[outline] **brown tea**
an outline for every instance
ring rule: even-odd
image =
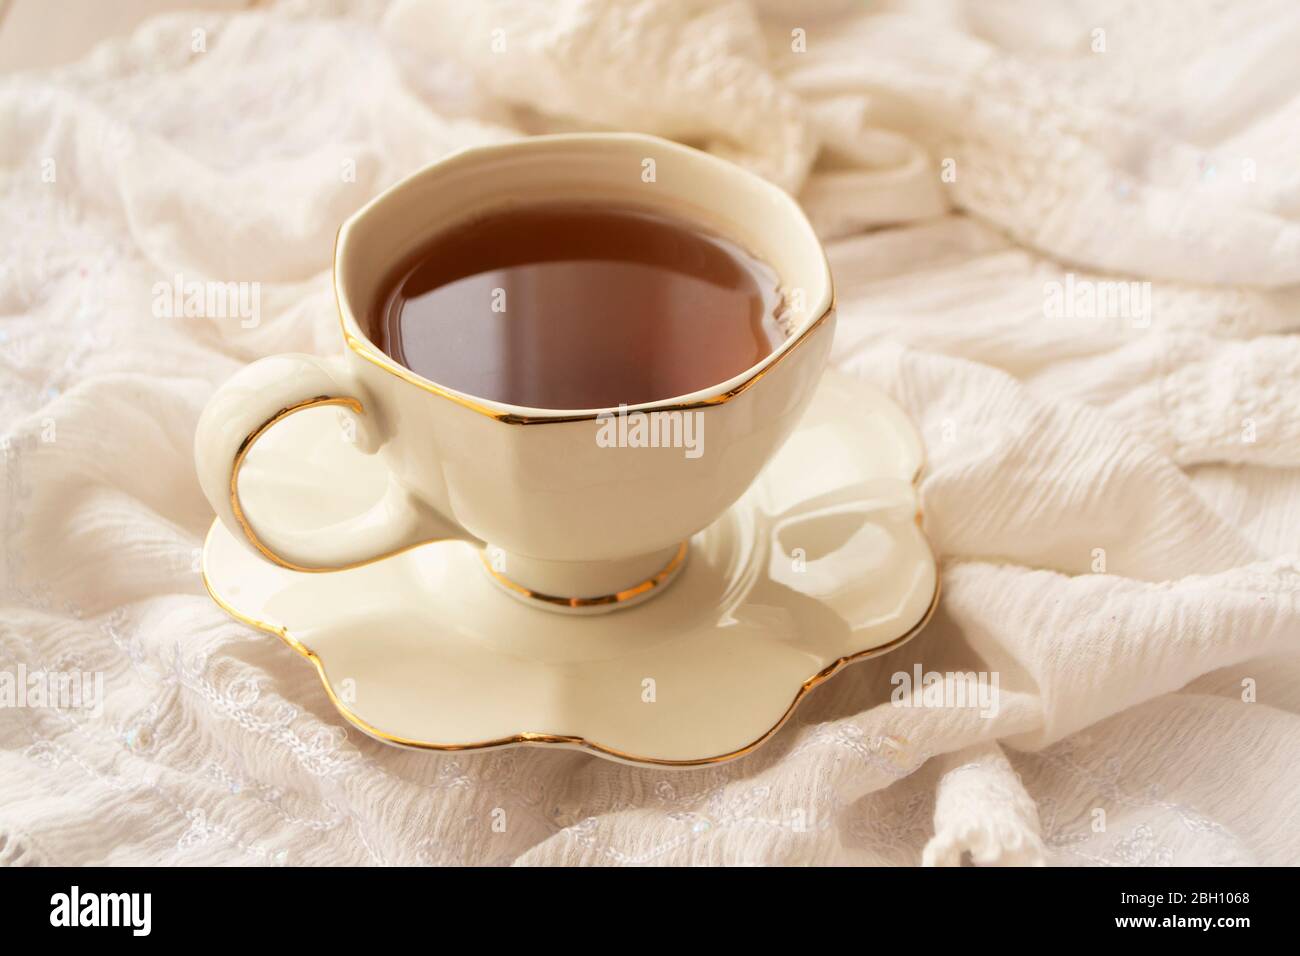
[[[472,395],[517,405],[556,409],[592,409],[655,401],[703,389],[732,378],[766,357],[787,336],[781,324],[782,297],[775,272],[732,241],[670,217],[630,207],[569,203],[528,206],[487,214],[435,237],[390,280],[369,329],[374,343],[401,364],[432,381]]]

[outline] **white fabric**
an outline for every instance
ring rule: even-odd
[[[447,3],[290,4],[236,16],[161,17],[67,70],[8,78],[0,88],[0,404],[4,416],[2,665],[103,671],[108,694],[103,716],[35,709],[0,711],[0,862],[87,863],[997,863],[1300,863],[1294,792],[1300,781],[1300,453],[1298,299],[1300,276],[1300,8],[1289,2],[916,3],[805,2]],[[389,750],[344,727],[305,664],[271,638],[234,624],[205,596],[193,559],[211,516],[191,469],[191,441],[198,413],[214,386],[249,359],[283,350],[337,350],[327,271],[336,224],[375,192],[459,144],[572,128],[632,128],[680,137],[750,166],[799,194],[828,242],[840,298],[835,363],[888,389],[914,416],[926,439],[925,523],[943,559],[943,603],[931,627],[901,652],[851,668],[813,695],[775,739],[741,762],[690,772],[634,769],[563,751],[438,756]],[[261,320],[154,317],[151,288],[174,277],[261,282]],[[1046,289],[1069,278],[1150,280],[1150,320],[1046,317]],[[998,711],[893,706],[891,674],[923,670],[997,672]]]

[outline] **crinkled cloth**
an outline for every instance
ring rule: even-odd
[[[101,863],[1300,863],[1300,752],[1300,414],[1300,177],[1300,6],[1282,2],[985,3],[490,2],[288,5],[236,15],[158,18],[67,69],[8,77],[0,87],[0,407],[4,408],[1,668],[102,671],[107,699],[101,715],[36,708],[0,710],[0,863]],[[377,191],[460,145],[578,127],[646,130],[700,145],[769,177],[799,196],[828,244],[841,304],[834,364],[885,387],[915,418],[926,442],[925,524],[943,559],[943,603],[930,628],[899,653],[853,667],[811,697],[774,741],[738,763],[686,772],[631,768],[556,750],[447,755],[393,751],[344,726],[304,664],[272,638],[232,622],[204,593],[194,558],[211,517],[190,463],[196,417],[216,385],[250,359],[282,351],[337,351],[328,272],[336,225]],[[156,315],[153,287],[185,279],[261,282],[260,321]],[[891,674],[997,672],[997,710],[893,706]],[[1103,298],[1109,280],[1133,282],[1130,299]]]

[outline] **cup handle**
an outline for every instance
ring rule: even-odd
[[[367,421],[362,389],[339,360],[323,359],[304,354],[285,354],[262,359],[242,369],[218,389],[201,414],[196,434],[195,461],[201,488],[224,525],[232,531],[241,530],[250,546],[270,561],[296,571],[315,572],[338,571],[366,564],[430,541],[467,537],[465,531],[412,493],[391,476],[385,497],[358,517],[311,532],[277,531],[274,550],[255,529],[256,521],[244,512],[239,495],[238,477],[246,455],[261,436],[290,415],[313,407],[336,406],[350,410],[356,418],[356,445],[363,453],[372,454],[384,443],[372,421]]]

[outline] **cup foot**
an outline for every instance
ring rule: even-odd
[[[551,611],[570,614],[600,614],[636,606],[665,591],[684,567],[690,544],[684,540],[678,545],[630,559],[596,562],[567,562],[538,560],[515,555],[490,545],[481,552],[483,565],[491,580],[504,591],[524,603]]]

